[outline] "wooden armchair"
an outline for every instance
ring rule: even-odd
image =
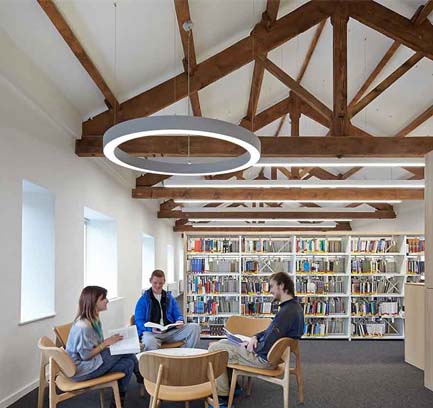
[[[55,326],[54,329],[53,328],[56,338],[56,346],[66,348],[67,340],[72,326],[72,322],[70,323],[59,326]]]
[[[230,332],[245,335],[250,337],[257,333],[266,329],[273,319],[268,318],[253,318],[242,316],[231,316],[226,322],[226,327]],[[295,357],[295,366],[289,369],[290,374],[295,376],[297,382],[299,403],[303,403],[304,401],[303,378],[301,360],[301,355],[299,341],[294,339],[290,339],[290,353]],[[248,381],[247,394],[250,395],[251,391],[251,376]]]
[[[37,345],[41,351],[41,358],[39,388],[38,401],[38,408],[42,408],[43,404],[45,389],[48,385],[49,388],[49,408],[55,408],[58,403],[74,397],[91,390],[100,389],[100,407],[104,408],[104,398],[102,389],[107,388],[112,388],[116,404],[116,408],[121,408],[121,404],[117,380],[124,378],[124,373],[110,373],[94,379],[78,382],[70,379],[76,372],[76,366],[64,349],[57,347],[48,337],[41,337]],[[48,383],[46,377],[46,368],[48,365]],[[58,394],[57,389],[63,392]]]
[[[168,348],[176,348],[181,347],[186,343],[183,341],[176,341],[178,342],[166,343],[161,344],[161,348],[163,349]],[[135,315],[132,315],[130,318],[130,325],[135,325]]]
[[[228,408],[231,408],[233,401],[237,378],[239,375],[258,378],[282,386],[283,388],[284,408],[289,408],[289,388],[290,366],[290,345],[293,340],[288,338],[281,338],[273,345],[267,356],[267,360],[272,364],[276,366],[274,369],[265,369],[235,364],[229,364],[228,367],[233,369],[228,405]]]
[[[221,375],[226,368],[228,360],[228,351],[219,351],[212,353],[208,353],[191,356],[171,356],[150,352],[141,353],[139,361],[139,369],[144,378],[144,385],[151,398],[149,408],[155,408],[159,407],[161,401],[185,401],[185,406],[189,408],[189,401],[205,398],[205,408],[210,402],[215,408],[219,408],[216,383],[215,379]]]

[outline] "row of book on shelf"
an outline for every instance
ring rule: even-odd
[[[222,313],[226,313],[239,314],[239,302],[236,298],[230,297],[221,297],[217,299],[212,297],[203,296],[187,302],[187,313],[192,314],[210,314],[214,315]]]
[[[211,272],[215,273],[236,272],[238,271],[238,263],[236,260],[222,259],[211,259],[205,257],[201,258],[197,258],[187,259],[187,271],[194,273],[202,273]]]
[[[416,238],[408,238],[407,241],[408,252],[411,253],[423,253],[425,250],[425,241],[424,239]]]
[[[193,238],[191,237],[187,239],[187,252],[203,252],[234,253],[239,252],[239,240],[237,237],[215,238]],[[241,237],[242,251],[247,253],[270,252],[268,253],[288,252],[292,252],[291,243],[291,239],[253,238]],[[301,253],[328,253],[343,252],[343,243],[342,239],[330,238],[308,238],[300,237],[296,239],[296,252]],[[377,253],[398,252],[397,243],[393,238],[374,238],[352,237],[350,243],[351,252]],[[407,238],[406,243],[408,253],[423,253],[425,249],[425,242],[424,238]]]
[[[237,293],[239,290],[239,280],[235,278],[228,277],[200,277],[196,276],[188,281],[187,286],[187,293],[199,294],[226,293]]]
[[[325,277],[325,280],[321,277],[313,277],[307,278],[301,277],[297,277],[295,285],[296,292],[301,294],[308,293],[322,294],[331,293],[345,293],[345,289],[344,280],[340,277]]]
[[[308,297],[303,297],[305,298],[300,298],[300,303],[303,308],[304,315],[324,315],[345,314],[346,312],[345,300],[342,298],[335,298],[333,297],[326,300]]]
[[[339,259],[296,259],[296,271],[301,273],[316,272],[321,272],[344,273],[345,271],[345,258]]]
[[[264,273],[283,272],[290,273],[292,269],[291,265],[293,265],[291,261],[287,259],[265,259],[260,261],[254,260],[245,260],[243,263],[242,271],[246,273]]]
[[[351,290],[352,294],[371,294],[376,293],[381,294],[400,293],[401,285],[401,281],[397,278],[393,277],[389,278],[380,277],[379,279],[373,279],[364,277],[362,278],[353,278],[351,284]]]
[[[397,265],[394,260],[378,259],[367,259],[365,258],[361,259],[357,258],[351,260],[351,269],[352,273],[396,273],[397,269]]]
[[[351,311],[352,315],[359,316],[365,316],[388,315],[399,315],[401,309],[401,305],[399,301],[395,300],[388,301],[390,300],[360,300],[352,301],[351,306]]]

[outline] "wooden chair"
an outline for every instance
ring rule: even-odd
[[[273,320],[270,318],[257,318],[242,316],[238,316],[234,315],[229,317],[225,323],[225,327],[231,332],[235,334],[239,334],[251,337],[257,333],[266,330],[269,325]]]
[[[45,389],[48,385],[49,388],[49,408],[55,408],[58,403],[82,394],[88,391],[98,389],[100,390],[100,407],[104,408],[104,401],[103,388],[112,388],[116,404],[116,408],[121,408],[121,404],[117,380],[124,378],[124,373],[120,372],[107,374],[97,378],[89,380],[77,382],[70,379],[76,372],[76,366],[64,349],[57,347],[48,337],[41,337],[37,345],[41,351],[41,358],[38,401],[38,408],[42,408],[43,404]],[[46,377],[46,368],[48,365],[48,383]],[[58,394],[57,389],[63,392]]]
[[[247,336],[252,336],[257,333],[266,329],[273,319],[268,318],[254,318],[243,316],[232,316],[227,319],[225,326],[230,332]],[[300,404],[304,402],[303,377],[302,371],[300,347],[298,340],[291,339],[290,352],[295,357],[295,366],[290,369],[290,374],[295,375],[298,389],[298,396]],[[251,391],[251,376],[248,380],[247,395],[250,395]]]
[[[293,339],[287,338],[281,338],[273,345],[267,356],[267,359],[271,364],[277,366],[273,369],[265,369],[235,364],[228,364],[228,367],[233,369],[228,405],[228,408],[231,408],[233,401],[237,378],[239,375],[258,378],[282,386],[283,390],[284,408],[289,408],[289,388],[290,366],[290,346],[292,343]]]
[[[72,322],[67,324],[62,325],[58,326],[55,326],[54,329],[53,328],[56,338],[56,346],[66,348],[67,340],[72,326]]]
[[[216,382],[216,378],[220,376],[226,368],[228,360],[228,351],[218,351],[216,352],[203,354],[192,356],[169,356],[152,352],[143,353],[140,357],[139,364],[140,371],[144,378],[145,388],[151,397],[150,401],[149,408],[157,408],[161,401],[185,401],[185,407],[189,408],[189,401],[205,398],[205,408],[210,402],[215,408],[219,408]]]
[[[178,342],[166,343],[162,343],[161,346],[162,349],[169,348],[176,348],[181,347],[186,343],[183,341],[176,341]],[[130,318],[130,325],[135,325],[135,315],[132,315]]]

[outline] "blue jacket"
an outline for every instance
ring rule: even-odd
[[[152,289],[150,288],[144,292],[137,302],[135,310],[135,323],[138,331],[138,335],[141,339],[142,332],[146,331],[152,332],[152,328],[145,328],[144,324],[150,321],[151,302],[150,293]],[[167,297],[166,316],[164,316],[164,321],[168,321],[170,325],[170,323],[174,323],[177,321],[184,321],[183,316],[180,311],[176,301],[169,291],[166,295]]]

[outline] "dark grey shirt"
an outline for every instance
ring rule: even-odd
[[[296,297],[280,304],[280,308],[274,319],[266,330],[256,334],[258,340],[258,344],[255,351],[260,357],[266,360],[268,352],[276,341],[283,337],[287,337],[295,339],[299,339],[302,337],[304,330],[304,316],[302,308],[299,304]]]

